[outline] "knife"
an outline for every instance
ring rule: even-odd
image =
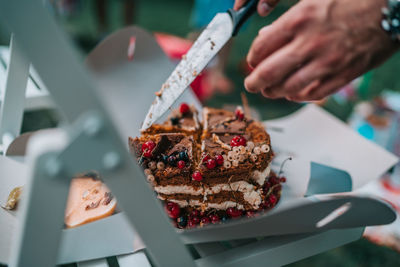
[[[226,12],[218,13],[209,24],[194,43],[188,52],[183,58],[162,86],[160,91],[156,93],[156,97],[149,110],[142,125],[141,131],[145,130],[149,127],[168,110],[177,99],[192,82],[196,77],[206,66],[210,61],[220,50],[231,37],[236,35],[243,24],[257,9],[258,0],[249,0],[242,8],[237,11],[230,9]]]

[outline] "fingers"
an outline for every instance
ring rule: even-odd
[[[276,85],[282,84],[286,78],[307,62],[309,55],[301,50],[299,46],[300,42],[292,42],[277,51],[260,63],[245,80],[245,86],[248,91],[253,93],[260,92],[269,97],[274,97],[272,98],[283,96],[283,92],[280,90],[270,90]]]
[[[258,2],[257,9],[258,14],[262,17],[266,16],[272,11],[272,7],[270,6],[268,2],[271,2],[267,0],[261,0]]]
[[[287,97],[293,97],[297,95],[300,91],[306,88],[311,84],[316,81],[324,80],[329,74],[332,69],[322,66],[319,60],[315,59],[310,62],[310,63],[303,67],[298,70],[294,73],[280,86],[283,93]]]
[[[281,26],[277,24],[275,24],[268,26],[261,29],[259,34],[253,42],[251,47],[247,56],[247,60],[250,66],[255,67],[263,60],[277,50],[286,44],[292,39],[292,35],[285,31]]]
[[[290,100],[298,102],[309,101],[315,101],[320,100],[331,94],[332,94],[347,84],[352,80],[346,80],[343,74],[334,76],[322,82],[318,81],[312,84],[305,88],[295,95],[289,97]]]
[[[276,5],[279,1],[280,0],[259,0],[257,7],[257,11],[259,14],[259,15],[263,17],[268,15]],[[236,0],[234,4],[234,5],[233,9],[237,11],[238,10],[248,1],[246,0]]]

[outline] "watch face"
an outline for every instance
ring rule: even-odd
[[[395,40],[400,41],[400,1],[394,0],[388,0],[387,3],[388,5],[382,9],[382,12],[384,16],[381,23],[382,28],[387,32],[389,33],[393,40]]]

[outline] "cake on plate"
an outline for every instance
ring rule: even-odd
[[[172,110],[167,120],[161,124],[155,124],[141,133],[141,137],[129,138],[129,144],[131,152],[142,166],[147,179],[157,194],[158,198],[166,202],[165,208],[168,214],[179,228],[192,227],[209,223],[216,223],[226,219],[244,216],[252,216],[258,211],[272,208],[279,200],[282,180],[271,171],[270,166],[273,156],[270,137],[261,123],[252,119],[245,115],[242,108],[238,107],[234,112],[225,110],[205,107],[202,111],[202,122],[198,117],[198,112],[194,107],[182,102],[177,110]]]

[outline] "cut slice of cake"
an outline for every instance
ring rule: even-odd
[[[207,218],[204,223],[225,217],[237,217],[242,215],[246,212],[252,212],[273,207],[279,199],[281,187],[279,179],[270,170],[270,166],[273,156],[270,139],[262,124],[246,117],[240,108],[234,112],[211,108],[203,108],[203,122],[198,124],[197,111],[183,102],[178,110],[173,110],[167,121],[162,124],[154,125],[142,133],[141,137],[129,138],[130,149],[143,167],[147,178],[158,195],[158,198],[167,202],[166,208],[168,213],[182,229],[186,223],[191,227],[200,223],[193,219],[198,217]],[[180,116],[178,125],[172,125],[171,119]],[[208,214],[206,217],[200,215]]]

